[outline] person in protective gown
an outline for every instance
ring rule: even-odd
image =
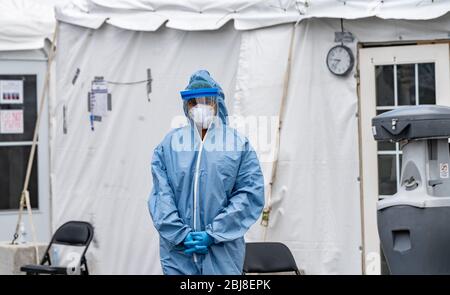
[[[210,275],[223,275],[241,274],[245,255],[245,244],[244,235],[252,224],[260,217],[264,204],[264,183],[259,161],[247,138],[241,135],[234,129],[228,126],[227,112],[222,89],[204,69],[193,74],[185,90],[181,91],[184,112],[189,120],[189,125],[172,130],[154,150],[151,167],[153,179],[153,188],[148,201],[149,211],[155,227],[160,234],[160,252],[161,264],[164,274],[187,275],[205,274]]]

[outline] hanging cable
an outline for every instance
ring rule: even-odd
[[[120,82],[108,81],[104,81],[107,82],[108,84],[121,85],[132,85],[144,83],[152,82],[152,79],[148,79],[146,80],[137,81],[131,82]]]
[[[149,103],[150,101],[150,95],[152,91],[152,85],[153,79],[151,73],[151,69],[149,68],[147,68],[147,79],[143,80],[126,82],[111,81],[105,80],[106,83],[114,85],[121,85],[125,86],[136,85],[146,83],[147,85],[147,96]]]

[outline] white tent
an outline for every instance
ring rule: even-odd
[[[26,0],[2,0],[0,3],[0,51],[39,49],[44,47],[44,40],[51,37],[53,31],[56,23],[54,13],[54,7],[55,3],[64,3],[68,0],[44,0],[40,1]]]
[[[282,241],[291,249],[299,266],[309,274],[360,274],[362,270],[362,240],[358,143],[358,111],[357,79],[352,75],[344,79],[330,74],[324,61],[328,51],[334,44],[334,33],[341,30],[339,18],[345,18],[345,29],[353,33],[355,41],[347,45],[356,53],[358,42],[389,42],[401,40],[448,39],[450,1],[366,1],[362,0],[262,1],[222,1],[93,0],[73,2],[56,10],[59,28],[56,68],[56,96],[50,103],[51,167],[51,187],[53,199],[53,228],[70,219],[91,221],[97,230],[95,240],[91,248],[96,274],[160,274],[158,238],[147,210],[147,200],[151,187],[150,161],[154,147],[174,124],[174,117],[183,115],[178,91],[184,88],[190,74],[199,69],[207,69],[224,88],[228,109],[232,115],[255,116],[256,120],[275,117],[258,125],[277,131],[279,115],[282,119],[277,168],[272,189],[273,208],[266,238],[270,241]],[[108,91],[112,97],[112,108],[91,131],[87,99],[94,77],[102,76],[106,81],[123,83],[146,80],[149,68],[153,79],[149,95],[145,84],[126,85],[109,82]],[[246,130],[261,159],[268,190],[277,145],[255,136],[260,130]],[[263,227],[257,222],[247,235],[247,241],[263,240]],[[278,113],[283,99],[285,104],[283,114]],[[290,56],[292,61],[290,69],[287,62]]]

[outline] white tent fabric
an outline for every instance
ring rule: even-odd
[[[292,32],[294,28],[290,25],[284,25],[258,30],[242,32],[240,52],[236,80],[235,93],[231,115],[240,118],[246,118],[244,124],[240,124],[238,119],[234,121],[239,131],[247,135],[258,154],[265,181],[266,205],[273,171],[273,163],[276,158],[276,134],[279,127],[279,115],[287,66],[287,60]],[[251,241],[262,241],[265,236],[265,228],[257,224],[252,227],[246,237]]]
[[[2,0],[0,3],[0,51],[39,49],[44,47],[44,40],[47,38],[51,39],[55,24],[54,7],[55,3],[62,4],[68,0],[42,0],[38,1],[32,0]]]
[[[289,88],[289,93],[286,103],[281,139],[276,181],[273,188],[275,198],[272,224],[268,234],[271,240],[280,240],[287,244],[294,253],[298,264],[308,273],[319,274],[361,274],[361,255],[358,248],[361,244],[360,210],[358,174],[358,145],[356,80],[351,78],[342,79],[331,74],[328,70],[324,60],[329,49],[335,45],[333,38],[333,25],[339,25],[338,21],[330,22],[331,26],[321,21],[312,20],[302,23],[296,30],[295,54]],[[348,44],[356,53],[356,43]]]
[[[70,5],[62,10],[57,59],[57,94],[51,102],[51,182],[54,205],[54,228],[71,218],[91,221],[96,229],[96,237],[91,250],[96,274],[160,274],[158,236],[152,225],[146,203],[151,187],[150,162],[153,149],[175,122],[174,116],[183,115],[178,91],[184,88],[191,73],[200,68],[207,68],[224,88],[230,115],[257,116],[278,116],[293,24],[289,24],[240,32],[234,29],[245,27],[229,24],[212,31],[192,32],[176,30],[159,25],[153,25],[155,32],[141,32],[138,21],[128,28],[135,12],[147,9],[149,1],[118,1],[115,8],[105,8],[96,1],[94,8],[108,10],[108,16],[90,10],[91,20],[99,19],[98,27],[85,24],[87,16]],[[309,274],[361,274],[361,229],[358,174],[358,149],[356,80],[352,75],[344,79],[332,75],[326,68],[325,59],[328,49],[334,45],[334,32],[341,30],[339,20],[325,19],[311,19],[300,22],[296,27],[292,69],[282,131],[277,174],[273,189],[273,210],[267,234],[268,240],[285,242],[292,251],[299,266]],[[382,20],[374,18],[344,21],[345,28],[356,36],[355,42],[349,45],[356,53],[356,42],[382,42],[405,40],[448,38],[449,15],[431,21]],[[113,103],[112,111],[100,122],[95,122],[95,131],[90,130],[87,106],[87,93],[95,76],[104,76],[106,80],[126,82],[146,79],[146,68],[151,68],[153,80],[151,102],[147,101],[145,83],[133,86],[109,85]],[[268,146],[253,137],[257,130],[246,130],[262,161],[266,184],[270,179],[274,145]],[[131,20],[126,26],[100,25],[109,17],[122,9],[123,17]],[[262,240],[262,228],[257,222],[246,237],[250,241]],[[75,83],[72,82],[78,68],[80,73]],[[132,4],[134,9],[129,15],[125,12]],[[62,133],[64,124],[67,128],[67,134]],[[261,28],[268,23],[261,21]],[[63,108],[67,111],[64,119]]]
[[[105,22],[114,26],[130,30],[147,31],[154,31],[164,24],[170,28],[190,31],[195,30],[215,30],[221,27],[229,21],[234,21],[234,27],[238,30],[246,30],[299,21],[308,18],[336,18],[355,19],[375,16],[386,19],[432,19],[443,15],[450,10],[450,0],[392,0],[388,1],[378,0],[238,0],[231,1],[227,0],[216,1],[194,0],[167,1],[163,0],[77,0],[66,6],[58,6],[56,14],[58,19],[65,22],[96,29],[100,27]]]

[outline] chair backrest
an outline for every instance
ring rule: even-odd
[[[53,236],[40,262],[41,266],[47,264],[52,265],[50,254],[50,250],[53,244],[60,244],[70,246],[83,246],[84,248],[80,257],[80,267],[82,267],[81,274],[89,274],[87,263],[85,255],[90,244],[93,239],[94,233],[94,228],[90,223],[82,221],[69,221],[60,226],[56,231]]]
[[[93,238],[94,231],[93,227],[90,223],[81,221],[69,221],[59,227],[53,236],[52,243],[59,244],[74,246],[88,246]]]
[[[258,242],[254,243],[246,243],[246,251],[243,272],[246,273],[260,273],[283,272],[293,271],[300,275],[300,273],[294,258],[288,247],[282,243],[278,242]]]

